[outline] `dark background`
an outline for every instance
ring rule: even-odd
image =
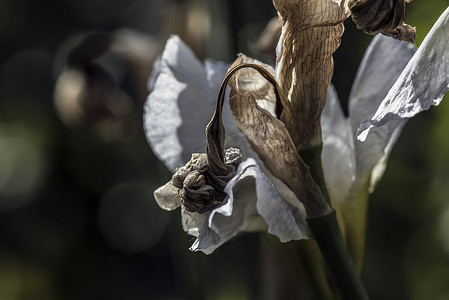
[[[160,53],[169,34],[177,33],[189,44],[198,56],[231,62],[239,51],[264,60],[269,58],[253,52],[251,47],[269,19],[275,15],[271,1],[228,1],[98,0],[24,1],[0,0],[0,299],[260,299],[262,291],[262,265],[259,248],[264,239],[258,234],[242,234],[209,256],[187,251],[193,240],[182,232],[179,211],[169,212],[158,209],[151,192],[170,179],[170,174],[152,153],[145,139],[142,127],[142,109],[146,96],[146,80],[151,71],[152,61]],[[371,198],[368,220],[366,265],[363,277],[372,299],[449,299],[449,105],[444,101],[440,106],[416,117],[408,123],[393,152],[384,178]],[[335,55],[334,82],[344,106],[359,62],[371,38],[356,30],[350,19],[342,43]],[[449,4],[448,0],[412,2],[408,7],[407,22],[417,27],[418,45],[437,18]],[[81,104],[68,91],[77,91]]]

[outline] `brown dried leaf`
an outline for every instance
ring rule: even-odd
[[[277,101],[275,93],[276,90],[273,86],[274,82],[275,70],[269,65],[262,63],[255,59],[248,57],[243,54],[239,54],[237,59],[233,66],[244,64],[251,64],[259,66],[266,70],[273,80],[271,83],[262,76],[256,69],[248,67],[249,68],[243,68],[238,71],[238,76],[233,76],[231,80],[237,89],[249,92],[253,95],[258,105],[266,110],[275,117],[280,117],[282,109],[282,104],[279,100]]]
[[[309,168],[299,156],[287,130],[284,124],[266,110],[260,107],[257,103],[255,96],[259,94],[251,90],[245,90],[238,84],[240,72],[239,70],[229,84],[232,87],[230,99],[230,106],[233,113],[236,125],[244,134],[253,149],[264,163],[266,168],[275,176],[284,182],[295,194],[298,199],[304,204],[309,218],[317,217],[329,212],[330,208],[324,199],[318,187],[310,175]],[[242,58],[240,56],[234,64],[239,64]]]

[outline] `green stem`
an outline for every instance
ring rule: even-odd
[[[342,235],[334,209],[331,213],[320,217],[308,219],[308,223],[320,250],[329,272],[342,299],[347,300],[365,300],[369,299],[368,295],[362,282],[359,277]],[[325,181],[321,162],[322,144],[315,147],[300,151],[299,154],[310,168],[311,175],[314,180],[319,186],[324,197],[330,206],[330,198]]]
[[[331,204],[331,202],[327,187],[325,181],[322,166],[321,156],[322,152],[322,144],[321,144],[314,147],[305,149],[298,152],[301,157],[304,161],[310,168],[311,175],[314,180],[318,185],[324,197],[328,204]]]
[[[327,268],[337,288],[342,299],[347,300],[368,300],[369,298],[364,286],[357,273],[350,255],[343,239],[336,217],[335,211],[325,216],[307,220],[315,239],[316,240],[327,266]]]

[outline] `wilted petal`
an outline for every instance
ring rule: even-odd
[[[257,213],[256,206],[257,195],[256,194],[254,168],[252,160],[248,160],[241,163],[238,168],[236,176],[230,180],[225,189],[225,191],[228,195],[221,206],[213,210],[205,221],[200,230],[199,236],[190,249],[193,251],[201,251],[207,254],[211,253],[217,248],[229,240],[240,232],[248,228],[253,229],[265,228],[266,224],[260,218]]]
[[[200,233],[200,231],[203,226],[209,215],[210,214],[202,214],[195,212],[191,212],[187,211],[185,207],[181,205],[181,210],[182,226],[184,231],[193,236],[198,237]]]
[[[373,115],[381,102],[395,82],[415,52],[414,46],[382,35],[376,35],[373,39],[366,51],[359,68],[349,98],[349,112],[353,133],[361,122]],[[375,185],[381,177],[385,168],[387,159],[393,145],[405,123],[405,120],[395,120],[376,130],[374,135],[372,133],[364,143],[355,140],[356,165],[356,175],[359,180],[366,180],[370,178],[370,189],[373,190]]]
[[[254,162],[256,170],[257,205],[257,209],[259,213],[264,219],[268,226],[268,233],[277,236],[281,242],[287,242],[293,240],[307,239],[311,237],[310,229],[307,223],[305,210],[301,203],[299,207],[291,204],[282,197],[279,192],[261,170],[258,165]]]
[[[352,128],[349,121],[344,115],[334,87],[330,85],[325,106],[321,118],[321,122],[323,137],[323,149],[322,156],[324,173],[327,184],[329,184],[331,191],[337,200],[343,200],[347,195],[355,177],[355,160]]]
[[[231,109],[234,113],[237,125],[246,136],[253,149],[259,156],[268,170],[275,176],[282,180],[293,190],[299,194],[303,194],[305,189],[303,174],[308,171],[306,166],[297,153],[288,133],[283,123],[272,116],[258,106],[252,97],[236,95],[231,92]],[[302,186],[295,186],[294,182]]]
[[[432,105],[438,105],[449,88],[449,8],[447,8],[437,21],[421,45],[383,101],[374,115],[371,120],[363,122],[357,130],[357,138],[363,141],[365,140],[369,131],[373,127],[378,127],[383,125],[392,120],[410,118],[422,111],[426,110]]]
[[[240,148],[240,141],[244,140],[243,134],[236,128],[233,116],[230,110],[229,105],[229,92],[227,92],[225,96],[225,102],[222,113],[222,121],[226,131],[225,144],[225,148],[236,146]],[[229,67],[229,64],[226,64],[206,59],[204,63],[207,78],[207,82],[211,90],[215,92],[213,100],[215,104],[218,90]],[[207,99],[207,101],[211,101],[211,99]],[[209,119],[213,115],[209,115]],[[255,63],[258,62],[254,59]]]
[[[147,139],[159,159],[172,171],[177,167],[184,165],[190,158],[191,153],[205,151],[205,137],[204,130],[213,112],[217,91],[227,69],[225,64],[207,61],[205,66],[196,58],[191,50],[182,42],[178,36],[170,36],[156,70],[159,74],[154,81],[153,88],[145,104],[144,127]]]
[[[276,98],[274,92],[273,86],[255,70],[251,68],[244,68],[239,71],[239,87],[252,93],[256,99],[257,104],[262,108],[266,110],[273,116],[276,114]],[[257,155],[251,148],[242,132],[236,128],[233,116],[229,106],[229,93],[227,93],[226,102],[223,108],[223,123],[226,129],[225,145],[239,147],[246,157],[257,157]],[[258,65],[263,67],[274,77],[275,70],[272,67],[257,60],[246,56],[242,54],[239,54],[242,63]]]

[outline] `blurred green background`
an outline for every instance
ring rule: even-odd
[[[193,240],[182,232],[179,211],[169,213],[158,208],[151,191],[170,179],[170,174],[155,157],[146,142],[142,127],[142,107],[146,97],[146,80],[150,73],[153,60],[160,53],[169,34],[178,33],[202,59],[206,57],[231,62],[239,51],[266,60],[271,58],[252,51],[254,43],[269,19],[276,15],[271,1],[157,0],[104,1],[100,0],[0,1],[0,300],[31,299],[263,299],[264,268],[260,248],[265,239],[259,234],[242,234],[209,256],[187,251]],[[433,108],[409,121],[392,153],[385,176],[371,198],[368,219],[366,264],[363,277],[372,299],[449,299],[449,104],[446,99],[438,108]],[[346,99],[362,55],[371,38],[356,29],[348,19],[341,46],[335,55],[334,83],[341,99]],[[408,6],[406,22],[417,27],[417,40],[419,44],[438,17],[449,4],[447,0],[414,1]]]

